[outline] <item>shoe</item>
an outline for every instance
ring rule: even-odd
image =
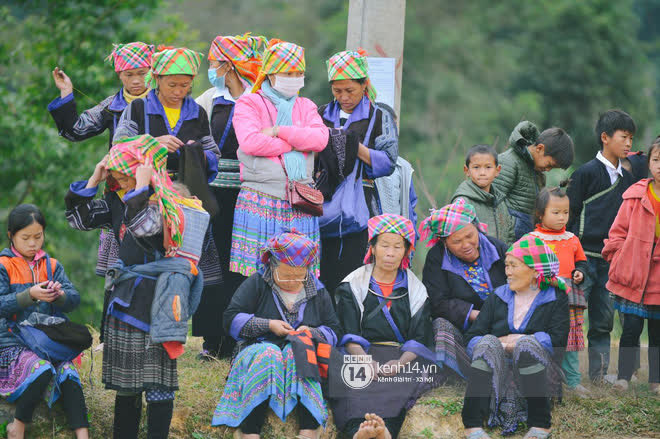
[[[603,382],[611,385],[615,384],[618,378],[616,374],[610,374],[606,375],[602,378]]]
[[[613,385],[614,388],[618,390],[627,391],[629,387],[629,383],[628,381],[623,379],[618,379]]]
[[[204,349],[197,355],[197,359],[200,361],[208,362],[213,361],[218,359],[213,353],[208,350]]]
[[[551,431],[546,432],[546,431],[540,429],[535,427],[532,427],[527,433],[524,437],[523,439],[535,438],[536,439],[546,439],[551,437]]]
[[[478,428],[480,429],[475,430],[468,434],[466,434],[466,439],[490,439],[490,437],[482,428]]]
[[[649,387],[651,392],[655,393],[656,395],[660,396],[660,383],[649,383]]]
[[[568,390],[575,394],[578,398],[586,398],[591,396],[592,392],[581,384],[579,384],[575,387],[571,388]]]

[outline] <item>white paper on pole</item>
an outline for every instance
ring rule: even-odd
[[[395,107],[395,66],[396,68],[395,58],[375,57],[367,57],[369,68],[369,77],[377,93],[376,101],[385,103],[386,104],[393,108]]]

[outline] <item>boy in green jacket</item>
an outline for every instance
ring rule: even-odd
[[[463,198],[475,208],[479,221],[487,225],[487,234],[500,240],[508,246],[514,242],[514,218],[510,215],[504,200],[503,194],[492,185],[494,179],[499,175],[501,168],[498,162],[498,154],[491,145],[480,144],[470,148],[466,155],[464,170],[467,179],[458,186],[452,198],[452,202],[459,198]]]
[[[574,147],[572,139],[563,129],[555,127],[547,129],[540,133],[537,127],[529,121],[522,121],[514,129],[509,139],[510,148],[499,155],[499,161],[502,167],[501,173],[495,179],[493,184],[502,194],[506,201],[509,212],[515,219],[514,233],[517,240],[534,229],[532,218],[537,195],[545,185],[545,177],[543,173],[555,168],[567,169],[572,163],[574,156]]]

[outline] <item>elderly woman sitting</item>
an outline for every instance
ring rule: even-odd
[[[420,224],[420,235],[423,240],[429,239],[427,246],[433,246],[427,255],[423,271],[423,282],[428,291],[435,337],[436,351],[444,356],[444,362],[463,377],[469,369],[469,359],[464,347],[463,335],[480,313],[484,302],[494,289],[506,283],[504,263],[506,248],[504,243],[485,234],[482,226],[478,221],[474,207],[461,198],[457,201],[438,210],[432,211],[430,216]]]
[[[560,367],[569,332],[568,300],[563,282],[557,278],[559,260],[550,248],[540,239],[531,235],[526,235],[510,247],[506,255],[506,271],[508,284],[498,288],[486,300],[477,319],[466,333],[467,348],[472,360],[462,415],[467,437],[472,439],[489,437],[482,428],[484,418],[488,417],[489,427],[501,426],[505,435],[515,431],[519,422],[526,421],[530,428],[525,438],[543,439],[549,437],[551,424],[550,397],[561,391]]]
[[[370,219],[368,225],[370,246],[365,259],[365,265],[349,274],[336,290],[337,312],[345,334],[340,343],[350,355],[371,355],[373,361],[374,381],[366,388],[357,390],[348,388],[338,390],[333,385],[331,399],[335,423],[339,429],[356,438],[371,438],[374,431],[382,431],[377,437],[396,437],[405,419],[407,409],[411,407],[424,390],[429,388],[416,379],[411,382],[397,383],[380,379],[393,376],[403,371],[412,371],[435,370],[435,354],[428,348],[431,344],[431,329],[426,290],[424,286],[408,267],[410,253],[414,249],[415,231],[411,221],[399,215],[385,214]],[[334,375],[340,373],[334,362],[331,366],[331,384],[335,384]]]
[[[223,317],[226,331],[237,340],[239,352],[235,358],[221,399],[215,411],[212,426],[224,425],[240,428],[244,438],[259,437],[268,406],[284,421],[297,404],[301,437],[315,437],[315,430],[327,420],[327,408],[324,401],[316,359],[307,362],[307,354],[315,351],[304,351],[305,356],[297,356],[300,337],[317,345],[318,360],[329,358],[330,345],[335,345],[340,326],[329,295],[317,279],[312,268],[317,260],[318,244],[295,231],[280,233],[268,240],[262,252],[260,269],[245,281],[235,293]]]

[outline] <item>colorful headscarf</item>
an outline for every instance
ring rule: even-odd
[[[111,63],[117,73],[128,70],[142,68],[147,68],[151,67],[152,57],[154,53],[154,46],[141,42],[134,42],[126,44],[114,44],[114,49],[105,60]]]
[[[393,233],[401,236],[410,243],[410,251],[407,258],[405,256],[401,262],[401,268],[405,269],[409,267],[410,263],[410,257],[413,253],[415,246],[415,231],[413,223],[408,219],[400,215],[394,214],[384,214],[368,219],[368,238],[370,242],[375,237],[384,233]],[[370,245],[368,251],[364,259],[364,263],[371,263],[373,258],[371,246]]]
[[[328,81],[352,79],[359,79],[366,78],[366,85],[365,94],[373,104],[376,98],[376,91],[368,76],[368,64],[366,51],[360,47],[356,51],[342,51],[335,54],[326,61],[328,72]]]
[[[508,249],[507,253],[519,259],[528,266],[537,272],[537,283],[540,288],[546,290],[550,285],[566,292],[566,285],[558,276],[560,263],[558,258],[551,248],[546,245],[543,240],[530,234],[526,234]]]
[[[187,48],[175,48],[163,46],[159,46],[157,52],[152,55],[152,66],[150,71],[145,77],[145,84],[152,89],[156,88],[156,82],[155,75],[175,75],[179,74],[196,76],[202,61],[202,54]]]
[[[475,209],[472,205],[466,202],[463,198],[459,198],[453,203],[445,206],[437,210],[431,210],[430,216],[425,219],[419,225],[420,238],[423,242],[428,239],[427,247],[431,247],[437,243],[440,238],[445,238],[471,224],[475,225],[479,231],[486,233],[487,227],[485,224],[479,223]]]
[[[255,82],[262,64],[261,60],[264,49],[268,44],[267,38],[263,36],[252,36],[249,32],[241,36],[217,36],[211,44],[211,46],[208,57],[208,61],[227,61],[232,63],[235,68],[237,74],[246,85],[251,88]]]
[[[185,203],[185,199],[175,191],[166,170],[167,156],[168,152],[166,147],[160,144],[150,134],[146,134],[123,139],[111,148],[106,166],[107,169],[135,178],[137,166],[146,163],[153,166],[154,170],[151,182],[151,186],[158,201],[159,209],[164,218],[165,223],[164,232],[170,244],[166,250],[166,256],[174,256],[181,245],[183,238],[183,213],[179,205]]]
[[[272,256],[277,260],[288,265],[298,267],[311,267],[316,260],[318,253],[318,243],[311,240],[306,236],[295,229],[289,231],[283,231],[271,237],[261,249],[261,263],[268,264]]]
[[[305,67],[304,48],[293,43],[283,41],[276,39],[269,40],[269,46],[264,52],[262,63],[260,70],[251,92],[258,91],[267,75],[284,72],[297,71],[305,72]]]

